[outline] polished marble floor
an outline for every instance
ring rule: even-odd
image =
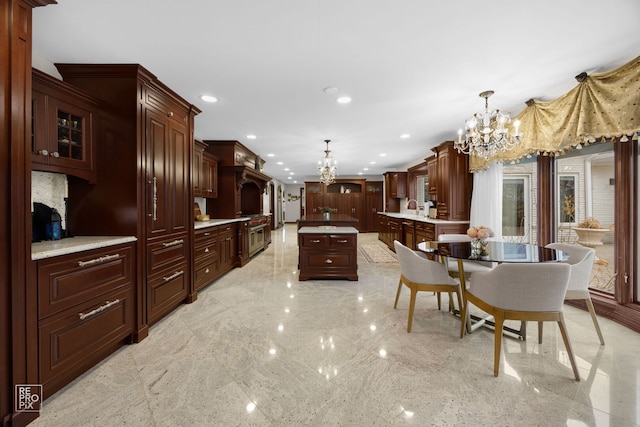
[[[359,281],[297,280],[297,250],[295,225],[273,231],[271,247],[242,268],[234,270],[201,292],[196,303],[182,306],[151,328],[149,338],[121,349],[45,402],[42,413],[33,426],[399,426],[640,426],[640,335],[604,318],[600,319],[607,346],[600,346],[588,313],[566,306],[565,317],[583,381],[575,382],[557,326],[546,325],[542,345],[537,344],[537,327],[530,326],[526,342],[506,337],[499,378],[493,376],[493,331],[485,328],[459,339],[459,319],[445,311],[437,311],[436,297],[422,292],[418,297],[412,333],[406,333],[409,293],[405,288],[397,310],[392,309],[399,273],[398,263],[369,263],[359,254]],[[376,234],[360,234],[360,242],[377,242]]]

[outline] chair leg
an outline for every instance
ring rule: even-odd
[[[438,309],[440,312],[441,308],[441,294],[440,292],[436,292],[437,297]]]
[[[588,309],[590,313],[597,333],[600,341],[601,345],[605,345],[604,339],[596,316],[595,309],[592,302],[590,298],[586,298],[585,301]]]
[[[499,373],[500,360],[501,356],[501,347],[503,331],[504,316],[500,313],[494,314],[495,328],[494,337],[494,376],[497,377]]]
[[[410,305],[409,308],[408,321],[407,332],[409,333],[411,332],[412,322],[417,292],[417,290],[412,288],[411,289]]]
[[[460,315],[461,325],[460,334],[460,338],[463,338],[465,329],[466,313],[466,308],[463,304],[462,296],[460,291],[456,292],[458,303]]]
[[[453,296],[451,292],[448,292],[449,300],[449,312],[455,312],[455,304],[453,298]],[[458,304],[459,306],[460,308],[460,304]]]
[[[570,361],[576,381],[580,381],[580,376],[578,371],[574,354],[571,345],[565,326],[564,321],[563,315],[564,314],[560,313],[560,317],[558,323],[563,339]]]
[[[400,278],[399,283],[396,296],[394,305],[394,309],[398,308],[397,307],[397,305],[401,291],[402,287],[402,278],[401,280]]]
[[[545,322],[539,321],[538,324],[538,343],[540,344],[542,343],[543,329],[543,323]]]
[[[468,309],[468,303],[466,299],[467,298],[463,298],[463,302],[461,306],[461,307],[465,307],[463,312],[461,309],[461,321],[462,325],[461,338],[463,337],[465,332],[466,332],[467,327]],[[464,315],[463,314],[464,311]]]

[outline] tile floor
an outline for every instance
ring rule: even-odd
[[[151,328],[149,338],[121,349],[43,403],[43,412],[33,426],[395,426],[407,425],[472,426],[640,426],[640,335],[611,321],[600,318],[607,346],[601,347],[588,314],[566,305],[565,315],[583,381],[575,382],[557,326],[545,326],[543,345],[537,345],[537,327],[531,324],[526,342],[506,337],[499,378],[493,377],[493,331],[483,328],[460,340],[458,318],[437,309],[435,296],[419,294],[412,333],[406,333],[409,293],[405,288],[397,310],[392,309],[399,274],[398,263],[369,263],[359,254],[359,282],[314,280],[305,282],[297,281],[297,250],[295,225],[273,231],[271,247],[242,268],[234,270],[201,292],[196,303],[182,306]],[[377,234],[361,234],[360,242],[377,242]]]

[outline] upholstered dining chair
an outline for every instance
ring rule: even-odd
[[[595,258],[595,250],[578,244],[556,243],[551,243],[545,247],[562,251],[569,255],[569,259],[566,261],[570,266],[571,271],[568,288],[565,296],[565,300],[585,300],[586,305],[591,317],[601,344],[606,345],[599,325],[594,307],[588,289]],[[540,323],[539,328],[539,342],[542,343],[542,326]]]
[[[417,253],[396,240],[394,240],[394,245],[400,266],[400,277],[394,305],[394,309],[396,309],[403,284],[407,286],[411,292],[408,317],[407,332],[411,332],[412,324],[417,292],[424,291],[429,291],[439,293],[444,292],[457,294],[458,305],[461,309],[461,315],[463,319],[465,315],[462,299],[462,292],[459,283],[450,277],[446,269],[441,263],[424,258]],[[464,331],[460,329],[460,337],[462,338]],[[463,322],[461,322],[462,329]]]
[[[500,361],[504,320],[537,321],[554,321],[558,323],[576,380],[580,379],[569,337],[566,330],[562,309],[570,275],[570,268],[567,263],[507,263],[499,265],[491,271],[474,273],[469,286],[465,291],[465,312],[469,302],[493,316],[495,321],[494,344],[494,376],[498,376]],[[463,316],[463,324],[468,321]]]

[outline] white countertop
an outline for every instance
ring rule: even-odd
[[[382,212],[378,212],[379,215],[385,215],[393,218],[404,219],[423,222],[427,223],[438,224],[469,224],[470,221],[450,220],[446,220],[434,219],[430,218],[420,215],[401,213]]]
[[[298,234],[358,234],[358,230],[353,227],[329,226],[320,226],[314,227],[304,226],[297,230]]]
[[[211,219],[207,221],[195,221],[194,227],[196,230],[199,229],[213,226],[226,224],[236,222],[248,221],[251,218],[245,217],[241,218],[225,219]]]
[[[94,249],[137,241],[137,238],[133,236],[78,236],[52,241],[45,241],[32,243],[32,260],[36,260]]]

